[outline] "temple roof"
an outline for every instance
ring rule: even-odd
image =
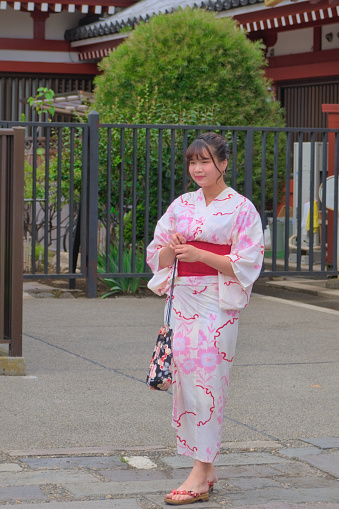
[[[114,14],[116,6],[125,8],[134,4],[138,0],[61,0],[27,1],[23,2],[19,1],[4,1],[0,0],[0,11],[9,8],[11,8],[16,11],[21,11],[32,12],[37,11],[53,13],[57,13],[63,11],[67,11],[71,13],[79,11],[85,14],[91,12],[95,14]]]
[[[179,8],[192,7],[200,8],[218,12],[233,10],[236,11],[240,10],[245,12],[253,9],[264,8],[264,0],[209,0],[205,1],[193,0],[142,0],[101,22],[94,23],[83,27],[73,28],[65,32],[65,39],[69,41],[75,41],[113,34],[116,34],[129,28],[132,29],[140,22],[147,21],[154,15],[161,13],[169,13]]]

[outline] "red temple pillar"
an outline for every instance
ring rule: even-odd
[[[334,217],[334,211],[327,208],[327,251],[326,260],[328,264],[333,264],[333,251]],[[328,113],[328,129],[339,129],[339,104],[323,104],[322,109],[323,113]],[[329,133],[328,138],[328,176],[334,175],[335,161],[335,133]]]

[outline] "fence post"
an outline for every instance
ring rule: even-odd
[[[87,256],[86,293],[88,298],[97,298],[97,239],[98,217],[98,192],[99,170],[99,114],[93,110],[88,117],[89,132],[88,134],[89,138],[88,143],[89,148],[88,185],[88,191],[87,195],[88,199],[87,208]]]
[[[253,179],[253,131],[250,127],[246,132],[245,145],[245,151],[244,174],[244,195],[250,200],[252,200],[252,191],[253,187],[252,183]]]
[[[16,127],[12,129],[2,130],[0,140],[0,244],[0,343],[9,344],[9,353],[11,357],[22,357],[22,315],[23,281],[22,275],[23,269],[23,212],[24,190],[24,161],[25,129],[21,127]],[[22,369],[18,364],[10,363],[7,368],[3,365],[1,369],[5,373],[8,368],[9,374],[23,374]]]

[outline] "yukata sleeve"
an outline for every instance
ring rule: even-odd
[[[176,220],[173,212],[174,204],[173,202],[158,222],[155,229],[154,238],[147,248],[147,262],[154,274],[147,286],[151,290],[158,295],[162,295],[166,293],[170,287],[172,275],[173,275],[173,266],[162,268],[160,268],[159,260],[160,250],[167,245],[170,240],[172,234],[174,234],[176,230]]]
[[[235,277],[230,277],[219,273],[219,304],[222,309],[241,309],[247,306],[252,289],[253,284],[258,277],[260,273],[263,261],[264,249],[262,225],[260,217],[252,203],[248,202],[238,214],[234,221],[231,236],[232,247],[231,252],[228,256],[231,262]]]

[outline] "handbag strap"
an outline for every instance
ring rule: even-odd
[[[175,262],[174,263],[172,279],[171,283],[171,287],[169,297],[168,305],[167,309],[166,320],[165,322],[169,329],[170,325],[170,320],[172,308],[172,301],[174,286],[175,275],[176,275],[177,258],[175,258]]]

